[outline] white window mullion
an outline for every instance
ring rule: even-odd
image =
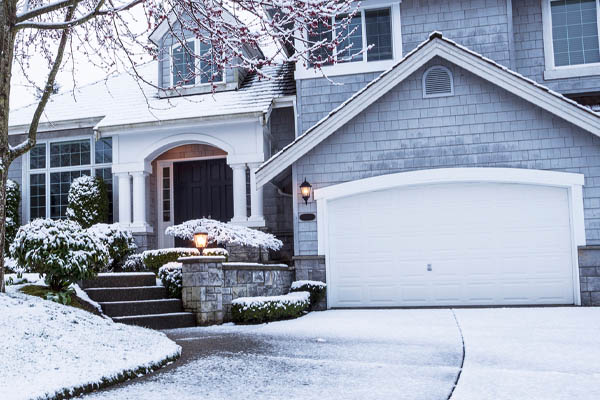
[[[361,17],[361,21],[362,43],[362,47],[363,51],[367,48],[368,44],[367,42],[366,21],[364,9],[360,11]],[[362,58],[362,62],[366,64],[368,62],[367,57],[367,52],[365,51]]]

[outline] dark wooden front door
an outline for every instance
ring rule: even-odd
[[[176,225],[191,219],[210,218],[225,222],[230,220],[233,216],[233,197],[232,170],[226,163],[226,159],[216,159],[212,160],[205,160],[173,163],[174,187],[174,221]],[[181,241],[176,240],[176,246],[189,245]]]

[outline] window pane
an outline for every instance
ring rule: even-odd
[[[90,175],[90,170],[82,170],[78,171],[72,171],[54,172],[50,174],[50,218],[57,219],[66,217],[66,212],[68,205],[68,194],[70,186],[73,180],[83,175]]]
[[[343,15],[338,17],[337,21],[341,21],[336,28],[336,35],[340,35],[346,39],[341,40],[338,46],[338,51],[337,58],[338,62],[343,62],[360,61],[363,59],[362,55],[353,57],[355,55],[359,53],[362,49],[362,19],[360,13],[352,18],[345,29],[341,26],[345,21],[344,21],[348,16]]]
[[[112,161],[112,138],[102,138],[96,142],[95,147],[95,164],[109,163],[113,162]]]
[[[194,61],[195,43],[192,41],[186,43],[186,46],[180,46],[173,48],[172,52],[173,76],[173,84],[181,84],[185,85],[194,83]]]
[[[30,174],[30,219],[42,218],[46,218],[46,193],[45,174]]]
[[[163,167],[163,173],[162,202],[163,221],[168,223],[171,219],[170,210],[171,201],[170,188],[170,167]]]
[[[331,19],[326,24],[324,20],[320,22],[317,28],[313,28],[311,32],[309,32],[308,36],[308,40],[313,44],[324,40],[328,43],[332,43],[332,34]],[[327,46],[323,46],[311,52],[311,61],[319,61],[326,65],[331,64],[330,57],[332,57],[333,53],[331,49],[327,48]]]
[[[86,139],[77,141],[57,142],[50,144],[50,154],[51,162],[50,168],[62,167],[84,165],[90,165],[90,140]]]
[[[584,64],[597,62],[600,57],[600,50],[598,50],[598,36],[596,0],[560,0],[551,2],[552,25],[555,65],[558,66]]]
[[[108,213],[108,219],[107,223],[112,223],[114,219],[113,210],[113,185],[112,168],[100,168],[95,170],[95,176],[102,178],[106,186],[107,194],[109,202]]]
[[[200,83],[219,82],[223,81],[223,76],[222,71],[219,71],[218,66],[213,58],[214,56],[211,51],[211,45],[201,42],[200,47],[200,52],[201,56],[200,65],[201,74]]]
[[[30,169],[38,169],[46,167],[46,146],[45,142],[40,144],[36,144],[30,151]]]
[[[365,14],[366,32],[367,38],[367,45],[375,45],[368,53],[367,58],[368,61],[373,61],[393,59],[392,48],[391,23],[391,16],[390,9],[383,9],[381,10],[366,11]]]

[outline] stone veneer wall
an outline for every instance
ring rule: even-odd
[[[294,279],[294,269],[284,264],[226,263],[224,257],[216,256],[214,257],[188,257],[179,259],[183,263],[182,278],[182,298],[184,309],[189,312],[193,312],[199,325],[219,324],[231,320],[231,305],[233,300],[239,297],[252,296],[263,296],[287,294]]]
[[[581,301],[583,306],[600,306],[600,246],[586,246],[578,248],[579,257],[579,261]]]

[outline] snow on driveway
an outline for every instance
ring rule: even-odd
[[[229,325],[205,328],[187,328],[168,332],[183,348],[182,360],[160,372],[86,397],[90,399],[142,399],[147,400],[168,398],[181,400],[202,398],[235,400],[241,399],[446,399],[453,386],[462,357],[461,338],[450,310],[349,310],[312,313],[299,319],[256,326],[237,326]]]
[[[505,400],[525,399],[529,400],[590,399],[600,399],[600,308],[568,308],[461,309],[455,310],[465,338],[466,352],[464,368],[452,400],[480,400],[484,399]]]

